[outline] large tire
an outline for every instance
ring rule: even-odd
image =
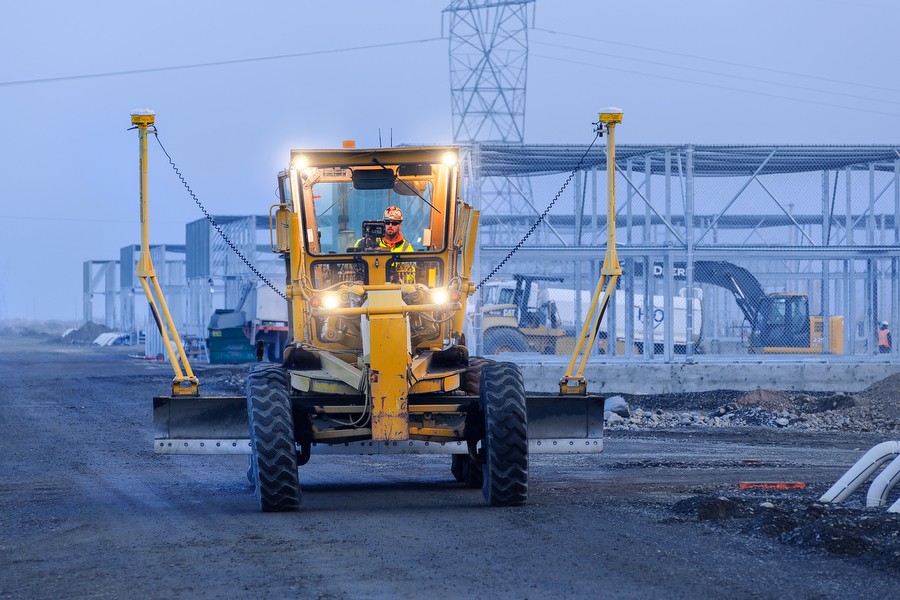
[[[481,489],[483,485],[483,465],[474,449],[476,440],[472,439],[470,445],[470,454],[452,454],[451,472],[457,481],[465,484],[472,489]],[[462,389],[468,396],[480,396],[482,374],[485,366],[489,364],[496,364],[493,360],[477,356],[469,358],[469,367],[463,376]],[[476,429],[481,430],[481,426],[479,423]]]
[[[529,348],[527,340],[523,334],[518,330],[507,327],[496,327],[488,329],[483,335],[484,353],[490,355],[495,355],[510,352],[528,352]]]
[[[247,396],[251,443],[251,466],[249,476],[253,478],[254,491],[261,511],[266,512],[294,511],[299,508],[301,500],[293,421],[287,371],[279,366],[261,363],[249,374],[247,382]]]
[[[482,490],[487,503],[492,506],[509,506],[523,504],[527,500],[528,456],[526,401],[522,375],[518,366],[511,363],[496,363],[485,365],[481,380],[481,395],[485,424],[485,433],[483,444],[485,459]]]
[[[468,454],[452,454],[451,471],[457,481],[465,484],[468,488],[475,489],[483,488],[483,466],[477,459],[473,458]]]
[[[469,458],[467,454],[453,454],[451,457],[451,472],[457,482],[462,482],[465,480],[467,467],[467,459]]]

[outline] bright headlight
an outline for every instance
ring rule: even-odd
[[[446,152],[442,157],[442,161],[444,165],[450,167],[454,166],[457,162],[458,158],[456,153],[452,152]]]
[[[432,293],[432,301],[436,304],[440,305],[445,304],[449,300],[449,296],[447,290],[442,288],[438,288],[440,289],[435,289]]]
[[[339,295],[331,293],[323,296],[322,303],[323,308],[329,310],[337,308],[340,304],[340,299]]]
[[[295,169],[301,171],[307,169],[309,166],[309,158],[303,155],[298,155],[293,158],[292,165]]]

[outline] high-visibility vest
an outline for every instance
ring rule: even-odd
[[[887,329],[880,329],[878,332],[878,346],[883,347],[890,348],[891,346],[889,338],[891,332]]]
[[[385,242],[384,238],[379,238],[379,247],[390,250],[392,252],[413,252],[414,250],[413,246],[404,238],[397,242],[396,244],[392,245],[387,242]]]

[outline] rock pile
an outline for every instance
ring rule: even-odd
[[[64,343],[75,344],[91,344],[100,334],[113,331],[113,330],[101,324],[97,324],[92,322],[87,322],[79,328],[69,332],[62,337]]]
[[[712,494],[690,497],[677,502],[671,509],[677,516],[670,521],[704,521],[714,528],[734,529],[747,534],[773,538],[784,544],[813,549],[835,556],[859,559],[867,565],[896,573],[900,567],[900,538],[897,533],[900,522],[900,514],[888,513],[882,509],[875,510],[853,505],[834,505],[819,503],[812,493],[799,494],[795,493],[785,494],[768,491],[722,495]]]
[[[859,432],[900,433],[900,373],[887,378],[854,395],[841,393],[825,395],[818,395],[758,389],[741,394],[728,392],[691,398],[684,395],[630,396],[627,401],[621,396],[608,398],[605,415],[606,426],[611,429],[638,430],[648,428],[719,427],[748,426],[821,431],[838,430]],[[710,408],[710,399],[728,400]]]

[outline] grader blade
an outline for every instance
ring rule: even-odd
[[[191,397],[167,396],[154,398],[153,408],[154,428],[154,452],[162,454],[246,454],[250,453],[247,407],[246,397],[239,396]],[[529,392],[526,397],[529,446],[530,453],[600,453],[603,448],[603,398],[595,395],[579,396],[542,395]],[[318,453],[398,453],[417,452],[440,453],[467,453],[465,443],[431,443],[409,440],[398,442],[378,442],[326,444],[319,442],[313,450]],[[463,403],[468,398],[461,396],[457,399]]]
[[[154,452],[162,454],[246,454],[250,453],[247,400],[244,396],[189,397],[170,396],[153,398],[154,442]]]
[[[527,409],[529,452],[534,453],[600,453],[603,448],[604,398],[596,395],[574,396],[548,395],[530,394],[526,395]]]

